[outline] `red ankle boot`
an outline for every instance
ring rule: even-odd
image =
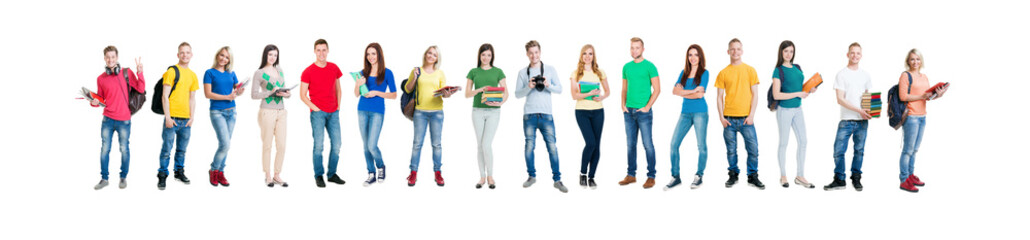
[[[442,177],[441,171],[435,171],[435,180],[437,185],[440,186],[444,186],[444,180]]]
[[[912,182],[914,178],[908,177],[905,181],[900,184],[900,189],[909,192],[916,193],[919,191]]]
[[[230,185],[224,175],[224,171],[216,171],[217,173],[218,182],[223,186],[229,187],[228,186]]]
[[[408,177],[407,176],[408,183],[407,183],[409,187],[415,185],[417,177],[417,171],[411,171]]]
[[[213,170],[209,170],[209,181],[212,186],[218,186],[218,182],[217,171]]]
[[[909,176],[908,179],[911,179],[913,185],[921,187],[925,185],[925,183],[921,181],[918,177],[913,174]]]

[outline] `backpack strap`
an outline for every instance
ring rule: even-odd
[[[417,88],[418,90],[418,79],[420,78],[421,72],[421,67],[415,67],[415,79],[413,79],[414,83],[413,82],[414,86],[412,90],[412,95],[415,100],[415,102],[416,106],[417,106],[419,102],[418,93]]]
[[[911,92],[911,86],[913,82],[912,75],[907,71],[905,71],[905,72],[908,77],[908,81],[909,83],[907,92],[910,94]]]
[[[172,92],[174,92],[180,77],[180,72],[177,66],[178,65],[173,65],[168,68],[174,69],[175,75],[173,83],[172,88],[169,92],[169,96],[171,96]]]
[[[122,74],[126,82],[126,89],[125,94],[126,98],[126,102],[128,102],[129,95],[129,91],[131,91],[131,87],[129,83],[128,74],[128,69],[123,69],[122,72]]]

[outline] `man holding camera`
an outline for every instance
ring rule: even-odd
[[[622,111],[623,109],[627,140],[628,165],[627,176],[618,184],[625,185],[636,182],[635,176],[637,167],[636,158],[636,145],[638,132],[646,154],[647,166],[647,179],[642,188],[649,189],[655,185],[656,168],[655,153],[652,137],[652,131],[653,115],[651,109],[660,92],[659,77],[655,65],[642,57],[644,43],[640,38],[634,36],[631,40],[631,54],[633,61],[626,63],[623,68]]]
[[[537,41],[531,39],[525,46],[530,65],[517,72],[517,87],[515,92],[516,98],[526,98],[523,121],[524,125],[524,132],[526,137],[525,154],[527,169],[529,177],[522,187],[527,188],[533,185],[536,180],[534,154],[536,135],[536,131],[539,130],[544,139],[550,159],[550,164],[555,188],[564,193],[568,191],[560,180],[559,161],[556,143],[553,118],[551,114],[551,94],[560,94],[561,90],[560,81],[553,81],[559,78],[552,66],[544,65],[540,60],[540,47]]]

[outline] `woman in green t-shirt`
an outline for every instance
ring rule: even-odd
[[[492,174],[493,170],[493,161],[492,142],[499,124],[500,116],[500,107],[507,99],[505,76],[502,70],[493,66],[494,47],[487,42],[479,47],[477,67],[470,70],[467,76],[467,80],[465,97],[470,98],[474,97],[472,115],[472,120],[477,140],[477,156],[480,174],[480,181],[474,186],[478,189],[487,183],[491,190],[496,187]]]

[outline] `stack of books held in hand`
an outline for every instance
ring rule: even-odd
[[[580,93],[587,93],[596,89],[599,89],[600,87],[599,83],[595,82],[580,81],[579,84],[580,89]],[[584,99],[590,100],[594,100],[594,97],[600,96],[598,95],[593,95],[586,98]]]
[[[881,96],[881,92],[874,92],[872,93],[865,93],[862,98],[862,109],[866,111],[874,118],[878,118],[880,115],[882,107]]]
[[[505,89],[504,87],[486,87],[485,91],[482,95],[482,99],[484,97],[486,102],[499,102],[503,101],[503,96]]]

